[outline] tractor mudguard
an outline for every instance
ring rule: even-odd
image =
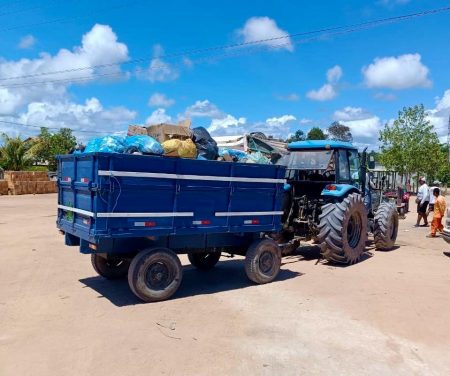
[[[322,190],[321,194],[322,196],[338,198],[347,196],[349,193],[353,192],[360,193],[359,189],[353,185],[349,184],[329,184]]]

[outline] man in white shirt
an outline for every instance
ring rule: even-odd
[[[428,185],[427,186],[425,177],[419,178],[419,183],[420,187],[419,187],[416,200],[417,206],[417,211],[418,215],[417,220],[415,227],[428,227],[427,213],[427,209],[430,199],[430,193]],[[420,221],[423,217],[424,224],[420,226]]]

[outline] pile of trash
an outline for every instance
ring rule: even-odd
[[[218,148],[216,141],[212,138],[208,131],[203,127],[199,127],[190,129],[190,123],[183,122],[177,125],[162,124],[148,127],[144,127],[132,125],[128,127],[128,135],[125,137],[113,135],[91,139],[84,148],[77,148],[76,153],[90,153],[99,152],[118,153],[140,155],[162,155],[170,157],[176,157],[205,160],[218,160],[234,162],[248,163],[271,164],[270,159],[260,152],[254,152],[250,154],[240,150],[228,148]]]

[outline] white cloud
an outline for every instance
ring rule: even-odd
[[[343,72],[342,68],[338,64],[328,70],[326,74],[327,78],[327,83],[318,89],[309,91],[306,95],[308,99],[319,101],[326,101],[334,99],[337,95],[337,85],[340,79],[342,78]]]
[[[208,127],[208,131],[213,135],[217,135],[238,134],[245,133],[243,126],[246,124],[246,118],[243,117],[237,118],[227,113],[223,118],[212,119],[210,126]]]
[[[185,117],[191,118],[192,117],[200,117],[219,118],[223,118],[225,115],[217,106],[206,99],[207,100],[198,100],[192,105],[186,108]]]
[[[29,104],[23,112],[14,116],[0,116],[0,119],[20,123],[40,126],[41,125],[52,128],[70,128],[74,131],[76,136],[83,139],[101,136],[95,133],[103,130],[105,135],[113,133],[126,131],[128,124],[135,119],[137,113],[124,107],[117,107],[105,108],[97,98],[94,97],[86,100],[83,104],[78,104],[67,100],[51,102],[33,102]],[[40,130],[32,128],[15,126],[14,129],[7,129],[0,124],[3,131],[11,132],[11,134],[19,134],[23,136],[28,136],[34,134]],[[77,133],[77,131],[82,131],[87,133]],[[95,131],[91,134],[87,131]]]
[[[172,117],[166,113],[166,109],[162,108],[159,108],[152,112],[152,113],[146,120],[146,124],[152,125],[164,123],[170,123],[172,119]]]
[[[430,87],[432,83],[428,76],[430,71],[421,61],[421,54],[406,54],[395,57],[376,58],[373,63],[366,67],[363,67],[362,72],[364,76],[365,84],[370,88],[388,88],[398,90],[419,87]]]
[[[434,126],[436,132],[440,138],[441,142],[446,141],[446,137],[448,130],[448,124],[450,113],[450,89],[445,91],[443,96],[436,98],[436,104],[435,108],[427,111],[427,114],[430,121]]]
[[[21,38],[19,42],[18,47],[20,49],[29,49],[33,47],[35,45],[36,41],[35,37],[33,35],[29,34]]]
[[[274,117],[266,119],[266,123],[270,126],[275,127],[280,126],[284,126],[286,123],[297,120],[296,119],[296,117],[292,115],[285,115],[278,117]]]
[[[303,118],[299,120],[299,122],[302,126],[303,125],[309,124],[313,122],[313,120],[307,118]]]
[[[39,76],[13,80],[3,80],[2,84],[10,87],[4,87],[1,96],[14,104],[9,106],[9,113],[15,113],[30,102],[61,101],[62,98],[67,99],[67,87],[74,83],[66,82],[50,82],[43,84],[28,86],[12,86],[23,83],[75,79],[79,77],[86,77],[86,82],[95,79],[94,73],[120,73],[120,65],[115,65],[104,68],[92,68],[96,65],[125,62],[129,59],[127,46],[117,41],[117,37],[110,26],[96,24],[90,31],[83,35],[81,46],[76,46],[71,50],[61,49],[53,56],[47,53],[41,53],[39,58],[33,59],[22,59],[14,61],[0,60],[0,79],[4,79],[17,76],[24,76],[37,75]],[[53,71],[64,71],[50,76],[40,74]],[[82,71],[76,71],[80,67],[93,67]]]
[[[376,147],[378,142],[379,132],[382,127],[382,122],[380,118],[361,108],[357,107],[344,107],[346,108],[334,112],[333,119],[349,127],[353,136],[354,142],[360,146],[368,146],[372,148]]]
[[[161,45],[158,44],[153,47],[153,58],[150,63],[147,69],[138,68],[137,73],[138,78],[146,79],[152,82],[165,82],[172,81],[176,80],[179,76],[178,70],[174,68],[170,63],[165,62],[161,56],[164,55],[164,51]]]
[[[337,93],[333,85],[330,84],[326,84],[317,90],[312,90],[307,93],[307,97],[310,99],[320,101],[327,101],[332,99],[336,97]]]
[[[194,62],[188,57],[183,57],[182,61],[184,65],[188,68],[192,68],[194,66]]]
[[[379,4],[388,7],[392,7],[398,5],[404,5],[410,2],[410,0],[379,0],[378,3]]]
[[[336,83],[340,80],[343,74],[343,72],[342,68],[338,65],[336,65],[328,70],[327,73],[327,77],[328,83],[332,83],[330,84]]]
[[[171,106],[175,103],[175,100],[169,98],[164,94],[156,92],[149,98],[148,105],[154,107],[162,107],[167,108]]]
[[[274,49],[285,49],[289,51],[293,51],[294,47],[288,33],[284,30],[280,29],[274,20],[268,17],[253,17],[248,19],[242,29],[238,29],[238,33],[242,38],[244,43],[249,43],[255,41],[277,38],[281,39],[269,40],[256,44],[268,46]]]

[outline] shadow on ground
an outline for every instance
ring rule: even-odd
[[[183,266],[183,279],[180,287],[176,293],[171,299],[177,299],[199,295],[212,294],[224,291],[228,291],[257,286],[249,280],[245,273],[243,260],[225,260],[218,263],[215,268],[209,271],[200,271],[191,266]],[[143,303],[131,292],[126,278],[119,280],[108,280],[99,276],[81,279],[79,281],[86,286],[83,288],[91,288],[100,294],[99,298],[106,298],[113,304],[120,307]],[[304,274],[285,269],[281,269],[274,283],[297,277]]]

